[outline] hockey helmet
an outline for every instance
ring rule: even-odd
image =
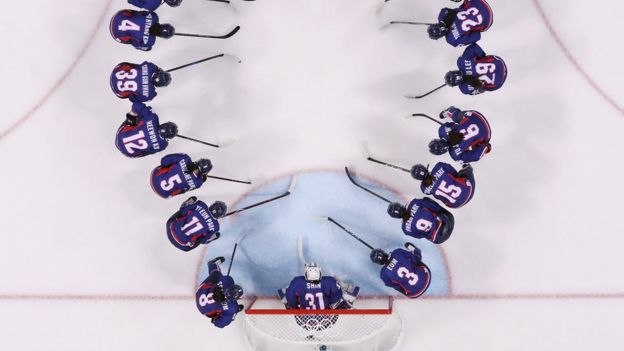
[[[167,122],[162,124],[159,126],[159,133],[162,138],[167,139],[171,139],[178,135],[178,130],[177,125],[171,122]]]
[[[410,172],[413,178],[421,181],[426,179],[429,175],[429,172],[427,167],[421,164],[416,164],[418,165],[413,166]]]
[[[225,294],[225,298],[229,301],[234,301],[239,299],[243,296],[244,292],[242,287],[236,284],[232,285],[226,289]]]
[[[370,255],[370,259],[375,263],[380,265],[384,265],[388,263],[389,259],[389,255],[384,251],[380,249],[375,249],[371,251]]]
[[[209,207],[209,211],[214,218],[220,218],[224,216],[226,214],[227,210],[227,206],[224,202],[220,201],[216,201],[211,205]]]
[[[444,154],[448,151],[448,147],[447,142],[441,139],[434,139],[428,145],[430,153],[434,154],[439,156]]]
[[[402,218],[404,217],[406,213],[406,209],[402,204],[398,203],[391,203],[388,207],[387,211],[389,215],[393,218]]]
[[[322,272],[320,266],[316,263],[307,263],[309,264],[305,264],[305,268],[304,277],[306,281],[315,283],[319,283],[322,277]]]
[[[171,81],[171,74],[163,70],[158,70],[152,77],[152,83],[157,87],[165,87],[169,85]]]

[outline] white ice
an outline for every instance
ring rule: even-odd
[[[425,149],[436,130],[430,122],[402,118],[413,111],[435,114],[450,105],[482,111],[492,124],[494,151],[475,167],[478,189],[473,202],[456,212],[456,235],[444,245],[453,282],[450,298],[398,302],[397,306],[407,328],[404,350],[618,350],[624,305],[622,200],[624,192],[618,181],[624,170],[619,152],[624,100],[620,62],[623,8],[616,0],[579,1],[545,0],[491,1],[496,21],[480,43],[486,51],[505,58],[509,67],[509,80],[499,92],[469,98],[448,87],[422,101],[407,101],[402,94],[423,92],[437,85],[462,51],[428,39],[423,28],[405,26],[379,29],[389,19],[433,20],[440,7],[455,5],[449,1],[392,0],[381,12],[375,12],[381,0],[260,0],[249,3],[235,1],[232,7],[200,0],[186,0],[180,8],[159,10],[160,18],[187,32],[224,32],[239,23],[244,29],[229,41],[182,38],[160,41],[152,52],[142,53],[115,43],[108,33],[108,20],[114,11],[126,7],[124,0],[3,1],[0,30],[3,34],[0,139],[2,221],[0,225],[0,345],[3,350],[242,350],[241,319],[226,330],[216,330],[195,309],[192,297],[201,252],[186,254],[172,249],[163,232],[164,222],[182,199],[162,200],[150,191],[147,176],[160,157],[126,160],[113,146],[114,133],[130,105],[113,96],[107,83],[111,68],[119,62],[151,60],[166,68],[224,51],[242,57],[243,64],[225,60],[178,72],[152,104],[163,120],[173,120],[187,134],[217,141],[236,139],[236,144],[218,151],[176,139],[169,151],[212,158],[217,175],[250,178],[259,183],[277,176],[315,169],[340,169],[346,165],[400,190],[407,197],[419,194],[411,178],[365,161],[359,150],[364,140],[376,156],[405,165],[436,160]],[[196,193],[204,198],[234,201],[249,189],[237,184],[210,183]],[[536,4],[540,5],[568,52],[564,52],[546,27]],[[571,55],[596,86],[591,86],[566,55]],[[6,133],[13,124],[26,117],[22,124]],[[611,105],[598,90],[613,99]]]

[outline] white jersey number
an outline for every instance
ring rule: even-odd
[[[193,216],[190,222],[184,225],[181,229],[187,237],[189,237],[195,233],[196,233],[202,229],[203,227],[202,222],[201,224],[199,220],[197,217]]]
[[[464,11],[458,12],[457,16],[462,22],[461,26],[463,31],[467,32],[479,25],[483,24],[483,17],[477,8],[472,7]],[[473,16],[474,20],[467,17]]]
[[[116,78],[118,79],[117,84],[117,88],[120,92],[124,92],[129,91],[136,92],[138,88],[138,84],[134,79],[138,76],[138,72],[136,69],[132,69],[128,71],[120,71],[115,74]]]
[[[495,84],[495,77],[496,65],[492,63],[477,63],[475,66],[475,70],[479,75],[479,79],[486,83],[487,84],[491,84],[491,85]]]
[[[318,310],[316,309],[324,310],[325,308],[323,297],[323,292],[319,292],[315,294],[310,293],[306,293],[304,298],[308,303],[308,307],[305,308],[308,310]],[[318,298],[318,309],[315,303]]]
[[[419,279],[418,275],[409,271],[408,269],[404,267],[400,267],[397,271],[397,275],[401,278],[405,278],[409,279],[408,284],[412,286],[416,285]]]
[[[182,181],[179,175],[175,175],[166,180],[161,181],[160,186],[164,191],[168,191],[172,190],[175,186],[177,184],[182,184]]]
[[[214,304],[215,302],[215,300],[213,298],[213,293],[208,293],[210,294],[204,294],[200,295],[198,302],[199,302],[199,305],[203,307],[209,304]]]
[[[144,150],[148,148],[148,144],[145,139],[145,135],[143,131],[139,131],[139,133],[122,139],[122,141],[127,152],[131,155],[135,153],[135,150]]]
[[[423,219],[419,219],[416,223],[416,226],[417,230],[425,232],[427,232],[431,230],[433,226],[433,223],[427,220]]]
[[[443,197],[447,200],[452,204],[456,203],[457,199],[462,193],[462,189],[458,186],[452,185],[447,184],[446,181],[442,181],[438,187],[435,192],[435,195]]]
[[[139,25],[127,19],[122,21],[118,28],[121,31],[139,31],[140,29]]]
[[[467,128],[460,130],[460,133],[464,135],[464,140],[465,140],[469,139],[478,135],[480,131],[479,127],[475,124],[472,124],[467,127]]]

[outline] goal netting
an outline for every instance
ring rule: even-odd
[[[393,309],[393,301],[391,297],[385,299],[365,300],[357,301],[353,310],[286,310],[279,300],[273,299],[253,299],[245,312],[244,333],[247,344],[252,351],[281,351],[316,350],[339,351],[388,351],[398,348],[403,333],[402,324],[399,316]]]

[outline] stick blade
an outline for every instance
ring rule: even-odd
[[[297,249],[299,260],[302,266],[306,264],[306,260],[304,255],[303,246],[303,237],[299,235],[297,245]]]
[[[294,191],[296,187],[297,181],[297,176],[293,176],[291,179],[291,181],[287,192],[290,194],[292,194]]]

